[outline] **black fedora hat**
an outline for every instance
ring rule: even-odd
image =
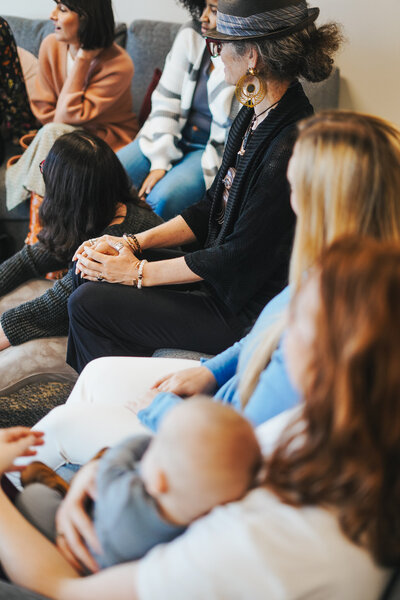
[[[316,20],[319,14],[319,8],[308,8],[306,0],[218,0],[217,27],[207,32],[207,38],[223,41],[229,41],[261,38],[278,39],[300,30]]]

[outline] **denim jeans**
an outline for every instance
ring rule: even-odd
[[[184,154],[182,158],[174,163],[172,167],[154,187],[146,199],[149,204],[159,216],[167,220],[181,213],[184,209],[202,199],[206,190],[201,163],[201,159],[205,145],[182,140],[178,145]],[[117,156],[127,172],[133,184],[139,190],[150,170],[150,162],[140,149],[138,139],[137,139],[118,151]]]

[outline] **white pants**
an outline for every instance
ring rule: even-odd
[[[125,438],[136,433],[150,432],[141,424],[132,409],[127,406],[130,400],[141,397],[153,384],[158,379],[167,374],[199,365],[199,361],[181,359],[122,357],[108,357],[95,360],[88,364],[81,374],[66,404],[55,408],[36,424],[33,429],[45,432],[45,444],[37,449],[37,454],[33,457],[20,458],[17,464],[27,464],[33,460],[40,460],[55,470],[66,463],[83,464],[89,460],[103,447],[115,445]],[[11,479],[19,488],[19,475],[11,474]]]

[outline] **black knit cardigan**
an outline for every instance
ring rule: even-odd
[[[256,129],[248,142],[245,154],[239,161],[237,173],[230,191],[223,224],[218,224],[217,217],[222,205],[223,181],[229,167],[235,166],[237,153],[240,148],[243,137],[253,115],[253,109],[243,107],[232,125],[225,150],[221,167],[212,186],[201,201],[183,212],[182,216],[195,235],[202,248],[185,256],[186,263],[193,272],[203,278],[210,291],[234,314],[243,318],[243,325],[249,325],[254,321],[266,303],[287,284],[288,266],[294,233],[295,217],[290,205],[290,191],[286,173],[296,134],[296,122],[314,113],[300,83],[296,81],[289,88],[279,103]]]

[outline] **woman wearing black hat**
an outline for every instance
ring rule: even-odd
[[[236,94],[244,106],[233,123],[224,154],[222,164],[213,184],[202,200],[165,224],[135,236],[126,235],[124,239],[107,237],[85,243],[77,252],[76,285],[80,288],[69,298],[70,330],[68,361],[79,373],[90,360],[102,356],[150,355],[158,347],[173,347],[209,353],[219,352],[241,337],[254,321],[267,301],[285,286],[295,218],[290,205],[286,171],[293,144],[296,122],[312,113],[312,108],[297,78],[301,76],[313,81],[323,80],[330,74],[333,62],[331,57],[341,41],[338,26],[331,24],[316,28],[314,23],[319,9],[308,9],[305,0],[220,0],[218,6],[217,29],[206,33],[211,54],[221,54],[227,82],[236,84]],[[164,248],[196,242],[198,250],[178,255]],[[104,281],[123,285],[104,285]]]

